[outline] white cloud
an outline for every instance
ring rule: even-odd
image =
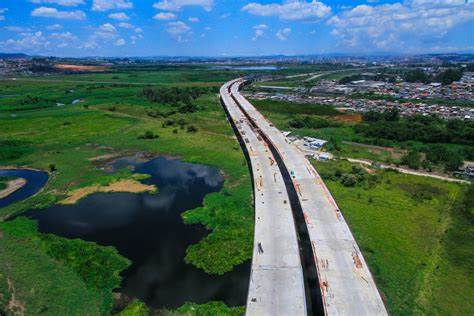
[[[257,40],[265,34],[265,30],[269,28],[268,27],[266,24],[258,24],[260,25],[255,25],[253,28],[254,32],[254,36],[252,38],[253,41],[255,41]]]
[[[282,28],[284,29],[280,29],[276,34],[276,36],[279,40],[283,41],[287,40],[288,37],[291,33],[291,28]]]
[[[54,4],[62,6],[68,6],[72,7],[85,4],[85,1],[83,0],[30,0],[31,3],[38,4]]]
[[[129,9],[133,8],[133,4],[131,1],[127,0],[94,0],[92,10],[95,11],[106,11],[114,9]]]
[[[65,41],[72,41],[77,39],[77,37],[70,32],[64,32],[62,33],[52,33],[50,36],[50,38],[55,39],[59,39]]]
[[[8,31],[18,33],[27,32],[31,32],[31,29],[19,26],[6,26],[2,28]]]
[[[38,32],[30,33],[21,33],[20,38],[16,39],[9,39],[5,41],[0,42],[0,49],[6,49],[10,51],[25,51],[36,52],[43,51],[51,46],[51,42],[46,39],[42,32]]]
[[[59,30],[63,28],[64,27],[60,24],[53,24],[46,27],[46,29],[50,31]]]
[[[82,46],[81,48],[90,49],[96,49],[100,48],[102,43],[114,43],[120,39],[120,35],[118,31],[115,26],[110,23],[105,23],[96,28],[93,34],[89,38]]]
[[[328,16],[331,12],[331,8],[323,3],[316,0],[311,0],[310,2],[295,0],[289,0],[280,4],[276,3],[266,4],[262,4],[253,2],[246,5],[241,9],[255,16],[277,17],[283,20],[308,20],[321,19]]]
[[[119,27],[127,29],[133,29],[135,26],[133,24],[126,22],[122,22],[118,24]]]
[[[8,8],[0,8],[0,21],[6,20],[5,19],[4,13],[8,11]]]
[[[40,7],[35,9],[31,12],[31,16],[38,17],[53,18],[60,19],[79,20],[83,20],[87,17],[86,16],[84,12],[79,10],[73,11],[60,11],[55,8],[45,7]]]
[[[199,18],[195,17],[190,17],[188,20],[193,23],[196,23],[200,21]]]
[[[128,15],[127,14],[123,12],[118,12],[120,13],[112,13],[108,15],[108,17],[115,20],[124,21],[128,21],[130,19]]]
[[[358,48],[368,50],[395,50],[399,51],[416,50],[422,48],[428,51],[427,43],[433,46],[435,42],[444,43],[443,37],[456,26],[474,20],[474,3],[467,3],[463,0],[407,0],[402,3],[398,2],[391,4],[373,5],[360,5],[350,10],[345,11],[332,17],[327,23],[333,27],[331,34],[339,40],[340,44],[346,47]]]
[[[225,13],[220,16],[221,19],[225,19],[231,16],[231,14],[229,13]]]
[[[55,46],[59,48],[62,48],[70,46],[73,43],[78,39],[75,35],[69,32],[64,32],[62,33],[53,33],[48,37],[51,39],[55,42]]]
[[[122,46],[126,44],[126,41],[122,38],[120,38],[116,40],[113,45],[116,46]]]
[[[143,36],[140,34],[136,34],[138,35],[132,35],[131,34],[130,39],[133,45],[135,45],[138,40],[143,39]]]
[[[105,23],[99,27],[99,32],[108,33],[117,33],[117,29],[111,24],[109,23]]]
[[[166,31],[175,38],[178,42],[182,42],[186,41],[186,37],[192,34],[192,29],[185,23],[181,21],[178,21],[174,22],[169,22],[167,26],[167,30]]]
[[[5,49],[11,51],[18,51],[34,53],[54,52],[54,49],[67,47],[77,41],[77,37],[73,34],[69,32],[59,33],[53,33],[47,36],[41,31],[35,32],[23,32],[19,33],[17,38],[11,38],[5,41],[0,42],[0,49]]]
[[[153,17],[156,20],[172,20],[177,18],[176,14],[175,14],[171,12],[161,12],[157,14]]]
[[[138,27],[136,28],[135,28],[134,32],[137,33],[143,33],[143,29]]]
[[[180,11],[183,7],[190,6],[199,6],[203,8],[203,9],[207,11],[211,11],[213,7],[214,3],[214,0],[163,0],[158,2],[157,2],[152,6],[155,8],[160,10],[173,11]]]

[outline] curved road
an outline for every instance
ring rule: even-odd
[[[291,208],[284,181],[276,162],[267,144],[260,136],[236,105],[229,92],[231,82],[224,85],[220,91],[221,99],[231,123],[249,160],[253,178],[255,214],[254,248],[250,281],[247,303],[247,315],[306,315],[306,303],[303,272],[300,259],[297,236]]]
[[[259,130],[276,150],[277,154],[284,164],[285,172],[291,175],[293,188],[298,194],[298,202],[304,214],[305,223],[308,230],[312,248],[313,259],[316,265],[323,307],[325,315],[388,315],[373,278],[358,246],[340,210],[319,175],[300,150],[289,143],[282,133],[275,127],[248,102],[239,92],[240,87],[246,82],[242,78],[228,83],[224,86],[230,88],[230,94],[235,102],[224,101],[225,106],[235,112],[239,111],[256,126]],[[273,292],[274,288],[268,287],[260,291]],[[260,314],[248,309],[247,314],[252,315]],[[263,238],[256,229],[256,240]],[[253,304],[247,303],[248,308]],[[288,288],[287,295],[291,294]],[[262,230],[263,234],[268,231]]]

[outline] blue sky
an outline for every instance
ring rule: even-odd
[[[23,52],[31,54],[66,56],[157,56],[161,55],[200,56],[236,56],[278,54],[361,53],[387,52],[400,53],[419,53],[465,51],[474,51],[474,0],[263,0],[0,0],[0,52]]]

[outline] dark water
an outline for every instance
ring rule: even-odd
[[[201,165],[191,164],[163,158],[158,158],[141,164],[126,160],[120,160],[114,164],[114,169],[133,164],[135,172],[149,174],[153,177],[143,182],[157,185],[159,193],[155,195],[145,194],[113,193],[105,194],[101,193],[90,196],[71,206],[54,206],[42,211],[30,211],[26,215],[38,220],[40,231],[70,238],[78,238],[116,247],[121,254],[133,262],[131,267],[123,273],[124,279],[121,292],[129,296],[142,299],[150,306],[157,308],[175,308],[187,301],[202,303],[212,300],[221,300],[230,305],[245,305],[250,269],[250,264],[239,266],[233,271],[222,276],[212,276],[184,262],[185,251],[188,245],[195,243],[207,235],[208,231],[199,225],[184,225],[180,214],[184,211],[201,206],[205,195],[222,189],[223,180],[217,169]]]
[[[10,170],[0,170],[0,177],[24,178],[27,182],[25,186],[5,198],[0,199],[0,208],[5,207],[15,202],[23,200],[37,193],[46,183],[48,179],[48,174],[45,172],[32,170],[20,169],[14,169]]]

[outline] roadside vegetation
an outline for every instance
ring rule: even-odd
[[[268,100],[252,100],[256,107],[278,127],[283,130],[291,131],[300,136],[311,136],[327,140],[326,149],[339,156],[383,162],[416,169],[450,173],[462,166],[465,160],[474,161],[474,123],[469,121],[455,120],[446,121],[434,116],[415,116],[407,118],[401,117],[395,109],[383,113],[373,112],[368,112],[361,116],[339,112],[330,106],[313,104],[294,104],[286,106],[287,102]]]
[[[448,315],[466,315],[474,313],[474,305],[469,295],[474,291],[474,281],[472,271],[474,264],[471,254],[474,250],[473,216],[474,212],[473,195],[474,186],[460,185],[427,178],[402,174],[392,171],[369,168],[343,161],[319,162],[314,163],[337,202],[352,231],[377,282],[391,314],[396,315]]]

